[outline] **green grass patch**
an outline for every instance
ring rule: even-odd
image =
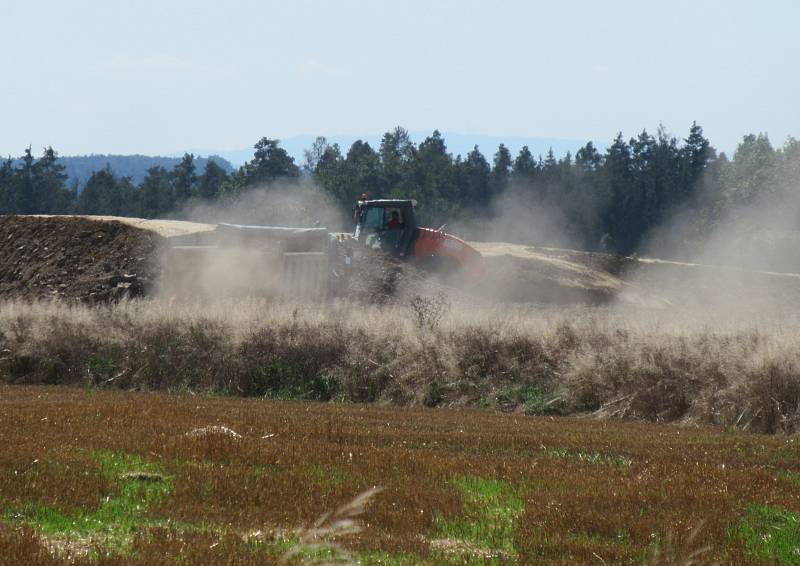
[[[112,491],[95,510],[69,513],[47,506],[28,506],[21,509],[7,509],[3,515],[3,522],[23,522],[29,524],[45,535],[54,535],[102,540],[108,548],[124,552],[133,532],[144,524],[150,524],[145,518],[145,513],[149,505],[157,502],[170,492],[172,488],[168,478],[162,474],[158,466],[136,455],[95,452],[92,456],[113,487]]]
[[[779,474],[779,479],[786,481],[796,487],[800,488],[800,473],[788,471],[784,471]]]
[[[494,396],[493,403],[483,398],[483,405],[489,405],[494,404],[499,407],[508,406],[522,406],[526,415],[533,416],[559,414],[562,412],[563,404],[560,397],[554,396],[552,392],[542,386],[522,385],[508,388],[497,392]]]
[[[735,532],[744,543],[748,553],[754,558],[780,564],[800,564],[800,514],[785,510],[764,505],[749,505],[744,517],[735,528]]]
[[[460,492],[464,502],[465,517],[449,521],[439,517],[435,521],[436,529],[435,538],[450,539],[466,542],[465,549],[474,546],[497,554],[499,560],[501,556],[510,557],[516,554],[513,542],[516,521],[523,511],[523,502],[515,493],[511,485],[503,481],[472,476],[460,476],[451,480],[452,485]],[[484,562],[487,555],[480,560]]]
[[[344,469],[338,466],[324,466],[317,464],[309,464],[302,467],[302,474],[321,487],[331,489],[343,485],[347,479],[347,474]]]

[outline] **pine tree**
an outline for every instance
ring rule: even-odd
[[[403,198],[407,195],[414,194],[419,183],[423,182],[418,162],[418,152],[415,144],[411,141],[407,131],[399,126],[392,131],[384,134],[378,152],[380,159],[384,189],[387,196]]]
[[[420,144],[414,162],[418,177],[418,181],[415,188],[402,194],[394,195],[403,198],[415,198],[425,206],[421,208],[421,218],[423,222],[440,224],[457,215],[459,208],[459,196],[454,174],[453,160],[439,131],[436,130]]]
[[[512,176],[518,180],[530,180],[539,172],[538,165],[527,145],[524,145],[514,161],[512,169]]]
[[[51,214],[70,212],[74,204],[72,195],[65,185],[67,176],[64,172],[65,167],[58,162],[58,156],[51,146],[44,150],[42,157],[34,162],[32,166],[32,184],[38,211]]]
[[[14,189],[14,174],[13,163],[10,157],[0,163],[0,214],[12,214],[17,212]]]
[[[344,171],[350,186],[340,188],[344,189],[342,193],[337,195],[345,206],[351,206],[361,194],[366,193],[372,198],[383,196],[382,169],[379,156],[372,148],[368,142],[358,140],[351,145],[344,162]]]
[[[633,239],[630,226],[631,196],[634,190],[633,182],[631,149],[620,132],[606,152],[603,169],[604,191],[607,196],[608,205],[603,215],[603,247],[614,252],[628,253],[632,251]]]
[[[124,204],[119,183],[110,168],[106,168],[96,172],[89,178],[78,199],[77,210],[80,214],[95,215],[113,215],[118,216],[122,214]]]
[[[325,191],[341,203],[345,203],[347,198],[348,182],[345,170],[345,163],[339,145],[334,143],[326,148],[319,160],[314,171],[314,178],[322,187]]]
[[[197,181],[196,168],[194,162],[194,155],[186,153],[178,164],[174,168],[171,175],[172,192],[175,202],[174,206],[179,207],[183,206],[195,191]]]
[[[466,207],[474,212],[483,212],[484,214],[488,211],[488,207],[491,197],[489,186],[489,182],[491,173],[491,167],[476,144],[471,152],[467,154],[466,158],[461,164],[462,177],[464,185],[463,188],[463,199],[466,204]]]
[[[284,178],[293,179],[298,177],[300,172],[292,157],[279,145],[279,140],[264,137],[255,144],[254,158],[243,166],[244,174],[244,182],[246,187],[268,184],[278,179]]]
[[[493,165],[491,173],[490,191],[493,198],[504,192],[508,187],[510,177],[512,168],[512,160],[510,152],[505,145],[501,143],[493,159]]]
[[[200,177],[197,184],[196,195],[203,200],[212,201],[216,200],[221,193],[224,184],[228,177],[224,169],[217,164],[213,159],[209,159],[206,165],[204,172]]]
[[[14,195],[15,205],[18,213],[23,214],[34,214],[40,212],[39,205],[33,182],[33,167],[34,159],[30,147],[27,147],[21,159],[23,166],[15,171],[13,187],[12,191]]]
[[[578,168],[582,170],[596,170],[600,168],[603,162],[603,158],[590,140],[586,145],[581,148],[576,152],[575,163]]]
[[[140,210],[139,215],[143,218],[156,218],[161,216],[171,210],[173,202],[170,183],[169,174],[163,167],[158,166],[149,169],[145,178],[139,188],[139,202]]]
[[[310,149],[304,150],[304,162],[302,168],[304,173],[311,176],[316,170],[319,163],[323,156],[330,146],[326,138],[322,136],[320,136],[315,139]]]

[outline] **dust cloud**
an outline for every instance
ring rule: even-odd
[[[162,275],[156,295],[173,299],[213,299],[232,296],[259,296],[276,297],[309,294],[322,287],[322,254],[326,252],[329,241],[328,233],[341,230],[346,224],[346,217],[330,196],[309,180],[303,179],[295,182],[278,182],[248,190],[240,195],[214,204],[193,204],[182,211],[181,216],[192,222],[207,224],[229,224],[288,228],[267,233],[255,230],[243,231],[221,227],[213,231],[202,231],[171,239],[159,257]]]
[[[644,253],[625,277],[631,284],[666,299],[675,311],[682,310],[702,318],[781,317],[794,316],[794,306],[800,304],[800,186],[797,178],[774,177],[756,192],[760,196],[730,201],[737,197],[735,187],[722,195],[716,195],[717,206],[709,202],[711,195],[701,193],[695,201],[683,207],[650,234],[642,248]]]
[[[579,240],[570,231],[565,213],[559,207],[543,202],[534,202],[530,195],[530,187],[521,182],[513,182],[502,193],[493,198],[489,206],[488,218],[479,220],[467,220],[455,223],[454,229],[464,234],[471,240],[486,242],[503,242],[574,249],[580,247]]]
[[[296,181],[280,181],[250,189],[234,197],[227,198],[213,204],[193,204],[181,211],[180,216],[192,222],[217,223],[223,222],[236,224],[270,226],[297,227],[324,227],[333,232],[341,231],[347,227],[349,219],[330,194],[308,179],[303,179]]]
[[[570,250],[582,250],[584,243],[571,224],[565,211],[549,202],[546,195],[537,194],[533,186],[513,179],[508,187],[490,201],[488,218],[457,222],[452,229],[456,234],[466,236],[483,255],[486,271],[484,280],[467,288],[483,301],[490,304],[514,303],[551,304],[600,304],[609,302],[622,283],[604,271],[593,268]],[[548,193],[557,194],[564,188],[552,184],[547,187]]]

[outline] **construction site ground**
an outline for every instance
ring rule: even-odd
[[[747,303],[755,308],[800,298],[800,275],[791,273],[756,272],[731,268],[499,242],[470,242],[484,256],[487,277],[464,288],[450,289],[437,284],[429,287],[436,293],[468,294],[472,299],[493,302],[560,304],[608,304],[652,308],[706,306],[711,302],[723,305]],[[173,220],[159,220],[98,216],[1,216],[0,224],[0,297],[30,300],[75,300],[92,303],[147,295],[154,292],[162,266],[157,253],[171,238],[212,231],[215,225]],[[420,276],[412,276],[415,293],[420,287]]]

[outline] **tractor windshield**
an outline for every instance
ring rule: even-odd
[[[378,207],[366,207],[359,208],[356,217],[356,225],[354,235],[357,240],[361,239],[362,235],[374,234],[383,228],[383,209]]]
[[[380,249],[398,256],[404,256],[408,250],[415,236],[417,228],[413,208],[413,201],[397,201],[388,200],[371,202],[359,201],[354,212],[356,224],[353,237],[367,248]]]
[[[366,231],[376,231],[382,229],[384,224],[384,212],[383,208],[376,207],[372,207],[367,209],[363,219],[363,229]]]

